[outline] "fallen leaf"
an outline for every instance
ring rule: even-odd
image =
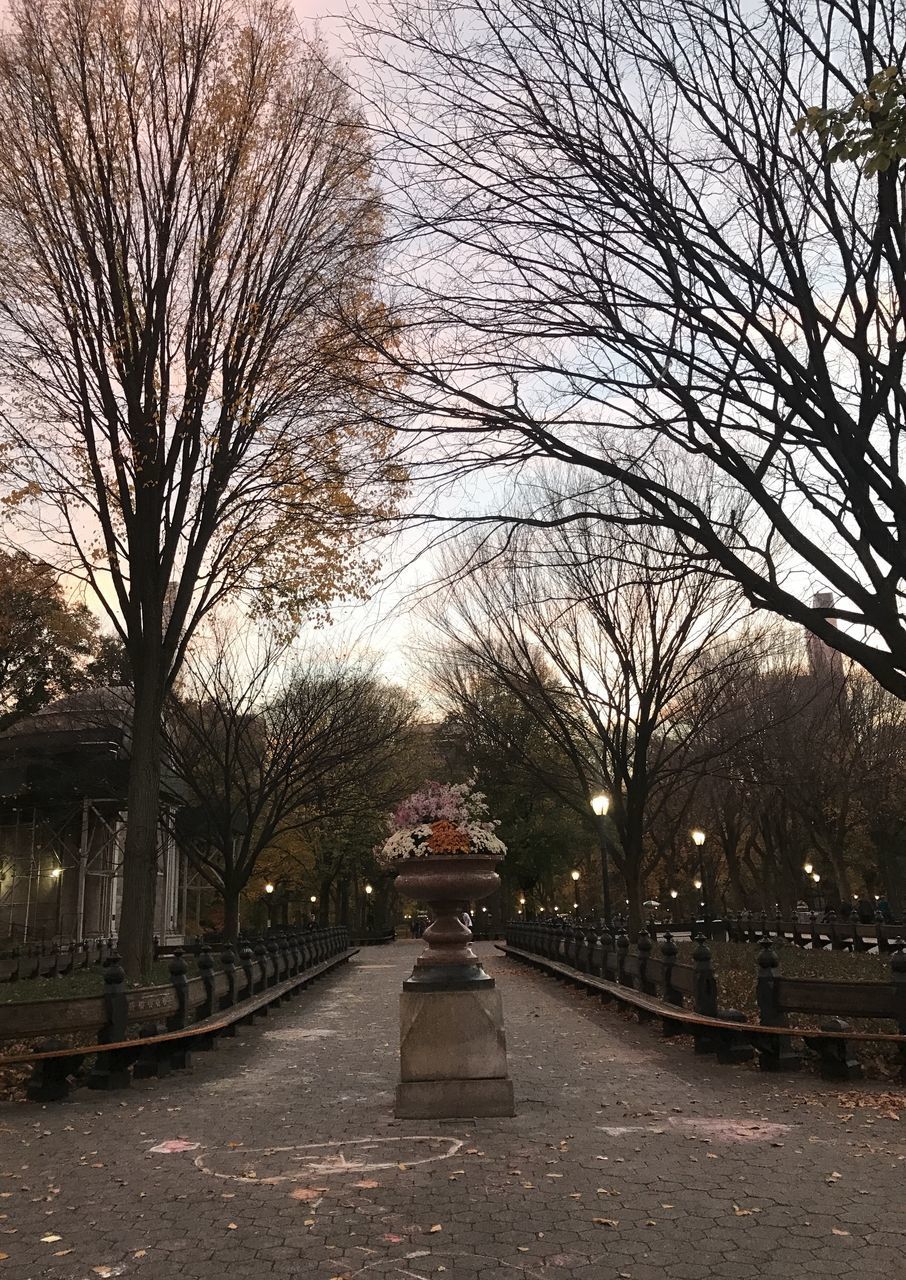
[[[370,1179],[366,1179],[353,1184],[356,1188],[365,1189],[373,1189],[379,1187],[380,1183],[376,1180]]]
[[[150,1153],[157,1154],[167,1154],[184,1152],[198,1149],[201,1143],[195,1142],[188,1142],[181,1139],[174,1139],[162,1142],[150,1149]],[[101,1165],[94,1165],[91,1167],[104,1167]]]
[[[231,1222],[227,1225],[229,1230],[234,1230],[238,1229],[238,1224]]]
[[[850,1232],[846,1230],[834,1227],[832,1229],[832,1234],[839,1236],[849,1236]]]
[[[382,1237],[384,1241],[395,1244],[403,1242],[403,1237],[393,1234],[386,1234]]]
[[[760,1210],[756,1208],[750,1209],[743,1208],[734,1203],[733,1207],[735,1215],[739,1217],[746,1216],[751,1216],[755,1213],[760,1212]]]
[[[52,1256],[57,1257],[63,1257],[68,1255],[72,1253],[74,1249],[71,1248],[62,1250],[58,1251],[55,1251]]]
[[[137,1251],[133,1254],[133,1258],[139,1259],[146,1256],[147,1251],[143,1249]]]
[[[313,1188],[297,1187],[290,1194],[290,1198],[297,1201],[306,1202],[320,1198],[321,1194],[319,1190]]]
[[[60,1241],[63,1238],[59,1235],[55,1234],[49,1234],[41,1237],[41,1242],[46,1243],[51,1243]]]
[[[429,1234],[433,1234],[441,1232],[443,1228],[441,1224],[433,1224],[429,1229]]]
[[[595,1217],[592,1221],[594,1225],[604,1225],[616,1229],[619,1225],[619,1221],[611,1219]]]

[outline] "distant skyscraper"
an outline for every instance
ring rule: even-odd
[[[812,674],[842,676],[843,672],[842,655],[838,650],[831,647],[813,633],[809,633],[807,640],[807,651]],[[826,609],[833,606],[835,597],[829,592],[818,592],[813,596],[812,607],[818,609]],[[830,619],[830,625],[836,627],[837,623],[835,619]]]

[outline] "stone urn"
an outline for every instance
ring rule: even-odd
[[[471,946],[472,932],[460,919],[468,904],[488,897],[501,883],[496,868],[503,855],[475,853],[471,854],[434,854],[402,860],[395,887],[403,894],[429,906],[435,918],[423,934],[425,949],[416,961],[412,975],[403,983],[405,991],[456,990],[485,985],[493,987],[493,979],[486,973]]]

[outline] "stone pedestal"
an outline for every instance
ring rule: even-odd
[[[454,990],[403,991],[400,1004],[400,1082],[397,1089],[395,1113],[398,1118],[423,1119],[514,1115],[513,1087],[508,1075],[502,1005],[499,991],[490,982],[470,988]]]

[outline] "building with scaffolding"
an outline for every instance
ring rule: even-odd
[[[76,940],[116,934],[122,887],[122,854],[125,830],[131,696],[125,689],[94,689],[60,699],[0,733],[0,946],[52,939]],[[169,944],[183,940],[186,918],[187,866],[177,846],[171,816],[180,803],[173,779],[166,781],[160,830],[155,932]]]

